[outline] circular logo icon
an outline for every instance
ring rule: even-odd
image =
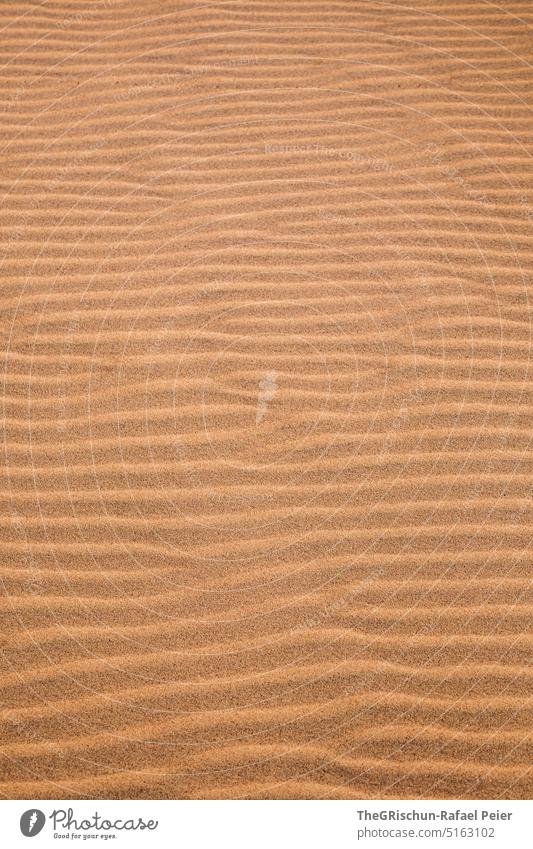
[[[44,826],[46,818],[43,812],[37,809],[29,809],[20,817],[20,828],[23,835],[27,837],[32,837],[38,834]]]

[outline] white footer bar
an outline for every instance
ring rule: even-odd
[[[30,800],[26,801],[0,801],[0,817],[3,846],[10,847],[24,846],[41,849],[52,846],[139,847],[184,847],[194,849],[342,849],[370,849],[414,847],[429,849],[436,847],[485,847],[489,849],[530,849],[533,845],[533,803],[526,801],[259,801],[249,800],[227,801],[151,800],[129,801],[67,801]]]

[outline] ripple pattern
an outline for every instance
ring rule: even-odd
[[[223,0],[183,3],[172,0],[3,0],[0,11],[0,322],[2,450],[0,473],[0,796],[6,798],[430,798],[531,799],[533,739],[532,598],[533,477],[531,376],[533,223],[532,10],[529,0]]]

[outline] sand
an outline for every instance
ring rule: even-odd
[[[533,529],[531,333],[533,9],[529,0],[423,0],[404,4],[369,0],[238,2],[3,0],[0,9],[0,308],[4,453],[0,490],[1,665],[0,796],[7,798],[529,798],[532,790],[531,544]]]

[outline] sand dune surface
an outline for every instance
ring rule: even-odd
[[[0,471],[0,795],[5,798],[474,798],[531,798],[533,704],[531,554],[533,527],[531,312],[533,237],[532,7],[528,0],[426,0],[244,1],[4,0],[0,7],[0,307],[3,461]]]

